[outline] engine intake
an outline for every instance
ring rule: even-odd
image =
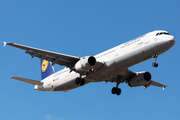
[[[128,83],[129,86],[131,87],[142,86],[149,82],[151,79],[151,74],[148,72],[141,72],[137,73],[137,75],[131,79]]]
[[[96,63],[96,58],[92,56],[89,56],[81,58],[75,65],[74,68],[75,71],[86,71],[93,68],[94,65],[95,67]]]
[[[95,57],[91,56],[88,58],[88,63],[92,66],[94,66],[96,64],[96,60]]]

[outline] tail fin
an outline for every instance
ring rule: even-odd
[[[41,59],[41,78],[42,80],[52,74],[55,73],[54,67],[50,65],[52,64],[52,63],[46,60]]]

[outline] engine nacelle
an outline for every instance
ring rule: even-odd
[[[138,74],[132,78],[128,83],[129,86],[132,87],[140,86],[144,85],[150,81],[151,79],[151,74],[148,72],[138,72],[140,73],[136,73]]]
[[[86,71],[93,68],[94,65],[95,67],[96,63],[96,58],[92,56],[86,56],[88,57],[84,57],[77,62],[74,67],[74,70],[77,71]]]

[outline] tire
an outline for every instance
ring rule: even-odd
[[[156,69],[158,67],[158,63],[156,63],[155,65]]]
[[[121,93],[121,89],[119,88],[117,88],[116,95],[120,95]]]
[[[76,77],[75,84],[79,84],[80,82],[80,78],[78,77],[77,79]]]
[[[111,92],[113,93],[111,94],[116,94],[117,89],[115,88],[117,87],[113,87]]]
[[[81,79],[80,84],[82,87],[85,83],[85,80],[83,79]]]

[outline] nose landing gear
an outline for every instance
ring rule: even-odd
[[[153,57],[154,61],[152,64],[153,67],[157,68],[158,67],[158,63],[156,63],[156,62],[158,55],[156,54],[152,54],[152,59]]]

